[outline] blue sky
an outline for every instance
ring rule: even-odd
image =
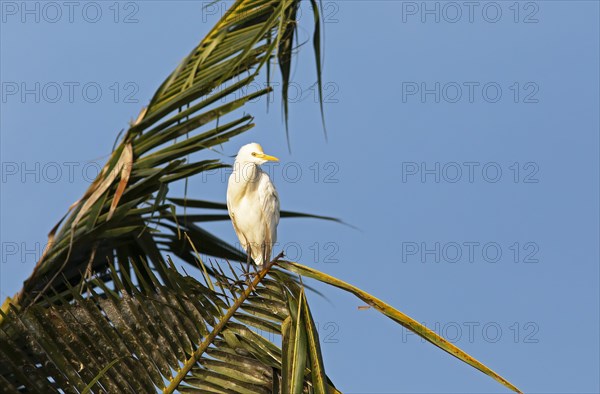
[[[230,159],[244,143],[256,141],[283,162],[270,169],[280,195],[282,208],[340,217],[360,229],[311,220],[282,220],[278,231],[282,249],[300,262],[322,270],[365,289],[442,334],[529,393],[599,393],[599,371],[599,6],[595,1],[466,2],[324,1],[325,39],[325,83],[328,142],[324,139],[314,92],[315,72],[310,41],[302,47],[294,68],[290,123],[292,154],[288,151],[277,92],[267,113],[264,98],[247,108],[256,117],[257,127],[204,157]],[[0,3],[1,156],[2,168],[0,297],[14,294],[32,270],[50,229],[87,187],[109,154],[116,136],[139,111],[165,77],[199,41],[226,8],[201,8],[210,2],[178,1],[64,2],[4,1]],[[418,338],[372,310],[357,310],[361,302],[337,290],[323,289],[329,300],[309,298],[319,327],[327,371],[339,388],[348,393],[505,393],[499,384]],[[189,195],[224,202],[227,173],[213,173],[190,182]],[[312,28],[308,3],[302,6],[299,34],[301,43],[310,39]],[[219,223],[210,229],[233,243],[236,237],[229,223]]]

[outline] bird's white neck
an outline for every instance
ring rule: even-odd
[[[260,174],[262,171],[259,165],[256,163],[246,161],[242,162],[235,161],[232,174],[234,181],[240,186],[244,188],[254,188],[257,186]]]

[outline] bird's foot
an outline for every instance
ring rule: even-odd
[[[255,289],[253,285],[254,278],[258,275],[258,272],[257,267],[255,264],[251,264],[252,268],[252,272],[250,266],[248,266],[248,271],[245,272],[240,275],[245,278],[246,285],[250,287],[252,287],[252,292],[256,295]]]
[[[252,279],[257,276],[258,273],[256,271],[254,272],[245,272],[241,274],[240,275],[240,276],[245,278],[246,280],[247,281],[252,278]]]

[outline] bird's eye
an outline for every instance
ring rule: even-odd
[[[256,156],[256,153],[254,152],[251,153],[252,156]]]

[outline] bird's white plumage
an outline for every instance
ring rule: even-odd
[[[265,155],[260,144],[252,143],[242,147],[237,156],[233,167],[233,171],[229,178],[227,193],[227,207],[236,233],[242,246],[250,255],[256,264],[260,265],[270,260],[273,246],[277,240],[277,227],[280,216],[280,207],[278,194],[268,174],[261,169],[260,165],[268,161],[277,161],[275,157]]]

